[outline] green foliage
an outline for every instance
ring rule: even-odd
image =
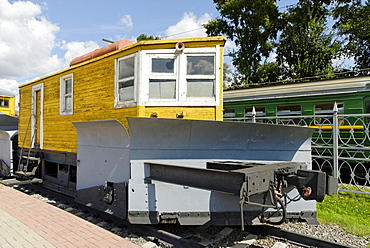
[[[370,0],[297,0],[296,4],[292,5],[283,12],[280,13],[275,0],[213,0],[221,16],[204,25],[208,35],[224,35],[235,42],[237,48],[229,54],[233,57],[233,64],[241,75],[234,80],[233,87],[246,87],[250,84],[256,84],[276,80],[293,79],[326,75],[330,76],[338,69],[333,67],[332,60],[345,56],[355,58],[357,69],[370,68]],[[334,30],[330,31],[328,27],[328,18],[333,18],[335,22]],[[276,62],[269,63],[265,62],[274,53],[276,53]]]
[[[227,89],[230,84],[231,86],[232,80],[232,78],[230,77],[232,74],[231,66],[229,64],[225,63],[223,65],[223,88],[226,89]]]
[[[285,24],[277,44],[277,62],[284,70],[284,78],[301,78],[313,76],[330,74],[334,72],[332,62],[339,50],[340,46],[339,42],[334,41],[333,34],[327,31],[326,16],[329,12],[324,6],[322,1],[312,1],[301,1],[296,6],[289,8],[287,12],[283,14]]]
[[[143,34],[142,34],[138,36],[137,39],[138,43],[139,41],[152,40],[160,40],[160,38],[158,37],[150,36]]]
[[[256,76],[257,80],[256,79],[255,83],[274,82],[278,81],[281,77],[282,73],[282,68],[275,62],[266,62],[260,66],[257,70],[256,72]]]
[[[224,35],[235,42],[238,49],[230,54],[233,58],[233,64],[244,77],[247,82],[255,81],[257,76],[256,72],[261,65],[260,62],[269,56],[273,49],[271,41],[275,39],[277,35],[279,22],[279,14],[278,9],[274,0],[222,0],[214,0],[217,9],[220,13],[221,17],[211,21],[204,25],[207,30],[207,34],[212,36],[217,35]]]
[[[320,222],[324,224],[335,223],[339,225],[347,231],[353,234],[360,236],[370,236],[370,207],[370,195],[365,195],[350,193],[342,192],[338,194],[330,196],[326,196],[323,202],[317,204],[317,208],[318,218]]]
[[[297,4],[289,8],[283,13],[279,13],[275,0],[214,0],[217,9],[220,13],[220,17],[211,21],[205,26],[208,35],[224,35],[235,42],[237,49],[230,54],[233,58],[233,63],[242,76],[241,80],[236,80],[234,87],[243,87],[248,85],[285,79],[306,77],[332,73],[334,69],[331,64],[341,45],[333,39],[334,34],[327,31],[327,18],[329,14],[329,6],[332,0],[299,0]],[[275,50],[277,54],[276,62],[265,62]]]
[[[347,0],[339,0],[333,11],[333,15],[336,20],[335,26],[346,42],[342,50],[343,54],[349,57],[353,56],[355,58],[356,64],[357,69],[364,69],[370,67],[370,1],[366,1],[363,6],[360,0],[351,1]]]

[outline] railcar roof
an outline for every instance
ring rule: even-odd
[[[161,47],[162,46],[174,45],[178,42],[189,43],[197,43],[208,44],[206,43],[224,44],[226,41],[226,37],[222,36],[217,36],[213,37],[209,37],[187,38],[174,39],[160,40],[152,40],[140,41],[127,46],[123,48],[103,55],[67,68],[63,70],[54,73],[43,77],[33,81],[19,86],[20,89],[24,86],[29,85],[34,83],[56,75],[87,64],[101,59],[127,50],[131,50],[135,51],[135,49],[140,50],[153,49],[157,46]],[[175,46],[172,47],[175,49]]]
[[[0,96],[2,96],[15,97],[15,94],[9,91],[4,89],[0,89]]]
[[[224,102],[228,102],[248,100],[254,100],[269,99],[291,97],[298,97],[320,95],[325,95],[349,93],[364,91],[370,91],[370,76],[364,76],[360,77],[357,77],[325,80],[321,81],[298,83],[252,88],[233,90],[228,90],[224,91]]]
[[[0,112],[0,130],[4,131],[17,130],[18,126],[18,118],[4,114],[5,113]]]

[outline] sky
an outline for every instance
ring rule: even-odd
[[[0,0],[0,88],[6,89],[18,95],[18,86],[68,67],[70,61],[74,58],[109,44],[101,39],[116,41],[123,39],[130,39],[133,43],[140,34],[158,36],[162,39],[199,37],[206,36],[205,30],[202,25],[219,16],[212,0],[189,0],[185,1],[163,0],[17,0]],[[282,0],[278,2],[283,8],[296,2],[296,0]],[[225,53],[230,52],[236,46],[230,41],[226,41]],[[230,64],[230,58],[225,57],[226,61]]]
[[[212,0],[189,0],[185,1],[163,0],[39,0],[22,0],[18,1],[6,0],[0,0],[0,88],[6,89],[18,95],[18,86],[68,67],[70,61],[76,57],[109,44],[101,39],[116,41],[123,39],[128,39],[134,42],[140,34],[158,36],[162,39],[199,37],[206,36],[205,30],[202,25],[217,17],[218,13]],[[233,48],[232,42],[227,42],[228,50]]]

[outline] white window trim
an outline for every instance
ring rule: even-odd
[[[139,75],[138,71],[141,69],[138,67],[140,59],[140,52],[137,52],[137,53],[122,57],[115,60],[115,64],[114,87],[114,107],[116,108],[133,107],[137,106],[137,97],[138,99],[137,92],[138,87],[137,83],[139,82],[138,77],[139,79]],[[134,99],[132,100],[124,101],[120,101],[119,98],[119,61],[131,58],[134,57]]]
[[[74,102],[74,82],[73,73],[64,76],[60,78],[60,115],[71,115],[73,114]],[[71,110],[67,111],[65,108],[65,97],[67,96],[65,86],[65,81],[69,79],[73,80],[72,81],[72,87],[70,97],[71,95]]]
[[[216,48],[186,48],[181,54],[174,49],[163,49],[144,51],[142,55],[143,68],[150,68],[151,64],[151,57],[163,55],[163,57],[174,56],[177,61],[175,63],[177,66],[177,82],[176,87],[177,91],[177,95],[176,99],[149,99],[149,87],[144,84],[149,81],[151,72],[140,74],[144,85],[141,85],[140,99],[141,101],[137,103],[142,106],[218,106],[220,103],[220,88],[218,87],[220,80],[220,75],[219,70],[220,66],[219,59],[220,54],[218,45]],[[206,79],[209,78],[215,80],[214,87],[214,92],[215,96],[210,98],[206,97],[187,97],[187,78],[200,78],[192,75],[187,76],[186,66],[187,66],[186,60],[188,55],[193,56],[214,56],[215,60],[215,75],[202,77]]]
[[[184,84],[187,88],[187,81],[189,79],[207,79],[214,80],[214,86],[213,84],[214,90],[213,88],[214,96],[215,97],[189,97],[186,93],[184,97],[188,100],[190,99],[196,101],[208,101],[206,100],[214,101],[215,98],[217,98],[216,95],[216,80],[218,72],[217,67],[218,69],[216,62],[217,62],[216,53],[212,52],[214,53],[197,53],[187,54],[187,57],[206,56],[213,56],[214,58],[214,75],[188,75],[186,69],[185,72],[185,80]],[[187,89],[186,88],[186,91],[187,93]]]
[[[317,115],[330,115],[334,113],[333,109],[334,107],[335,102],[321,102],[319,103],[315,103],[314,106],[314,114]],[[326,103],[333,103],[333,108],[324,110],[316,110],[316,105],[320,104],[324,104]],[[337,106],[341,105],[342,106],[338,108],[338,113],[343,114],[344,112],[344,102],[336,102]]]
[[[280,105],[276,106],[276,116],[293,116],[302,115],[302,105],[300,104],[289,104],[285,105]],[[294,110],[292,111],[293,110],[283,111],[278,111],[278,107],[282,107],[280,106],[299,106],[300,110]]]
[[[148,67],[146,68],[149,68],[148,73],[149,77],[148,78],[148,101],[155,102],[161,101],[177,102],[179,98],[179,93],[178,95],[179,89],[178,73],[179,69],[179,62],[177,58],[176,54],[166,53],[156,54],[158,53],[152,53],[148,54]],[[149,94],[150,82],[151,79],[171,79],[177,82],[176,83],[175,89],[176,91],[175,98],[150,98]],[[151,72],[152,64],[152,58],[154,58],[157,57],[167,59],[174,59],[174,72],[172,73],[163,73]]]

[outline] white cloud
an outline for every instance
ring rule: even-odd
[[[125,15],[119,20],[118,24],[121,25],[125,26],[123,27],[132,28],[133,26],[133,24],[131,15]]]
[[[4,79],[0,79],[0,88],[3,89],[7,90],[15,94],[16,95],[18,95],[18,82],[15,80]]]
[[[3,89],[7,90],[15,94],[16,96],[15,103],[16,109],[18,112],[19,95],[18,82],[16,80],[0,79],[0,88]]]
[[[65,61],[69,62],[68,63],[73,59],[77,57],[92,51],[99,48],[99,46],[96,42],[92,41],[82,42],[69,42],[63,41],[61,46],[61,49],[67,50],[64,56]]]
[[[31,18],[36,15],[40,15],[41,14],[41,10],[40,6],[28,1],[26,2],[23,1],[15,2],[12,4],[7,0],[0,0],[0,16],[4,17],[6,19],[13,19],[18,20],[24,18],[29,19],[27,18]]]
[[[14,78],[26,78],[32,75],[45,75],[68,66],[69,61],[74,58],[98,48],[99,47],[96,42],[89,41],[85,42],[70,42],[62,41],[60,45],[56,43],[56,33],[60,30],[57,25],[47,20],[42,14],[42,7],[29,1],[17,1],[12,3],[8,0],[0,0],[0,87],[8,90],[18,95],[18,85],[26,83],[30,79],[22,80],[18,83]],[[66,50],[64,58],[58,58],[57,54],[52,54],[52,50],[57,47]],[[31,79],[34,80],[35,76]]]
[[[207,23],[211,20],[211,16],[207,13],[202,16],[198,18],[192,13],[184,13],[183,17],[182,18],[179,22],[172,26],[168,27],[165,33],[166,38],[170,39],[175,38],[181,38],[202,37],[207,36],[205,31],[206,31],[204,27],[202,25]]]
[[[52,55],[51,52],[55,45],[55,36],[59,29],[57,25],[50,22],[42,15],[42,10],[40,6],[29,1],[18,1],[11,3],[7,0],[0,0],[0,64],[0,78],[10,79],[11,78],[22,77],[44,73],[59,68],[63,65],[63,61],[59,59],[56,55]]]
[[[51,52],[55,45],[55,36],[59,29],[57,25],[50,22],[42,15],[42,7],[29,1],[16,1],[11,3],[9,0],[0,0],[0,87],[8,90],[18,95],[18,83],[14,78],[28,77],[30,75],[34,75],[43,74],[56,69],[60,68],[64,65],[63,60],[59,59],[56,55],[52,55]]]

